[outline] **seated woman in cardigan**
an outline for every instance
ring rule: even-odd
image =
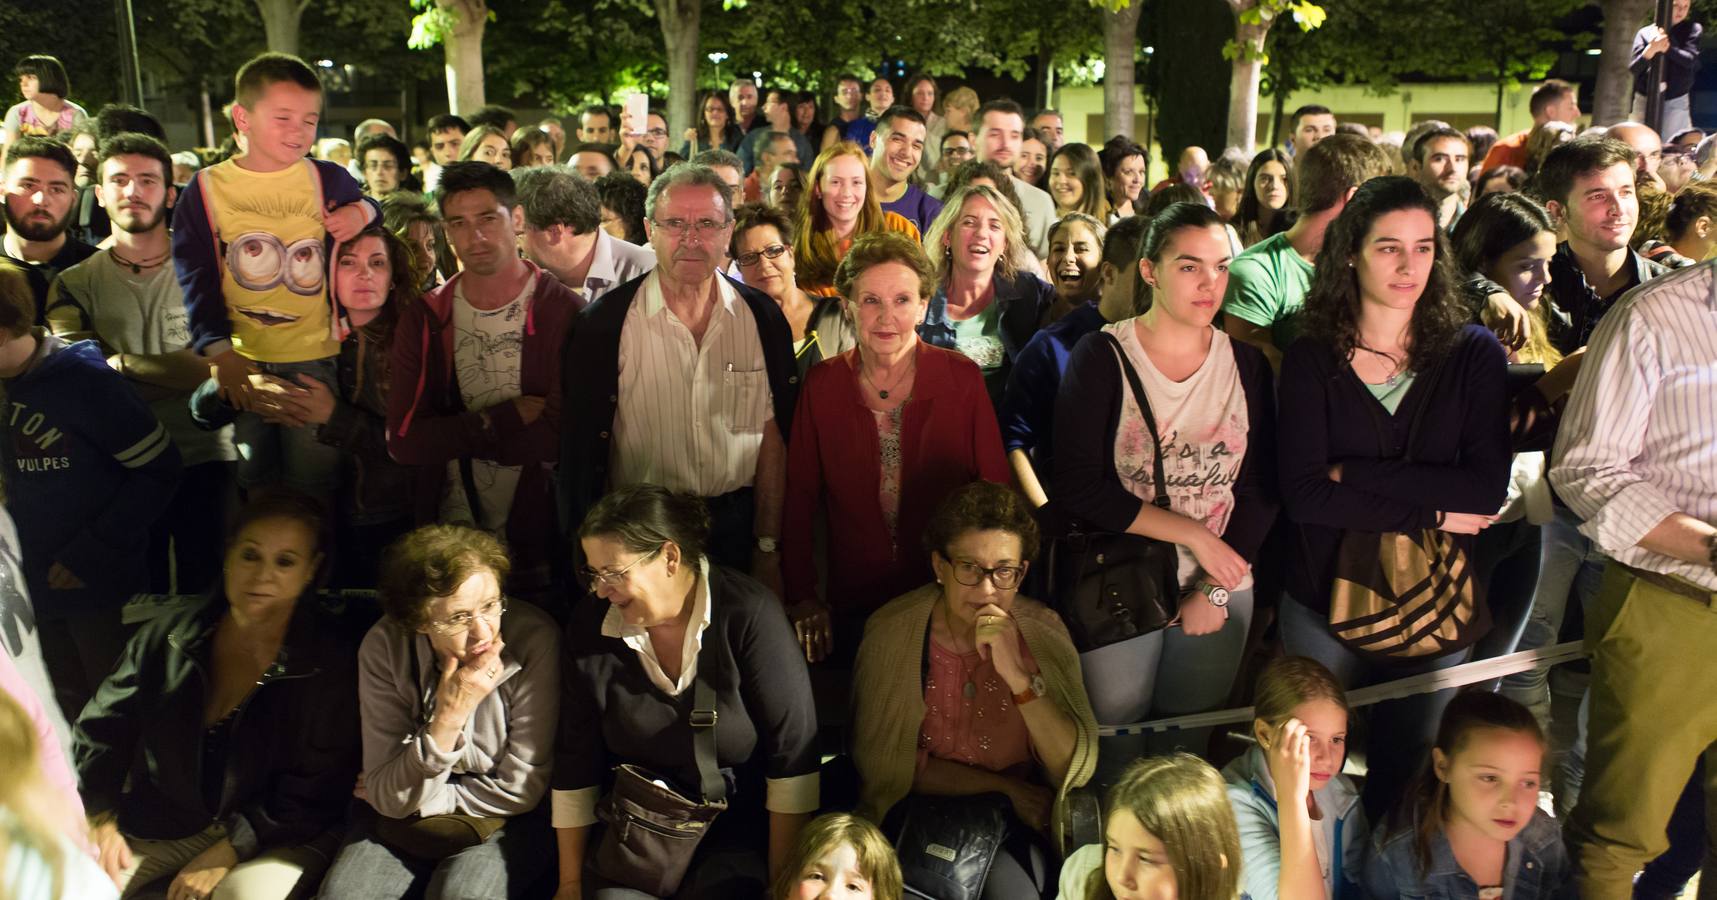
[[[1049,835],[1068,792],[1089,780],[1096,762],[1096,724],[1083,687],[1077,654],[1062,623],[1045,605],[1016,594],[1038,542],[1037,526],[1024,499],[1009,487],[977,481],[952,492],[929,522],[925,535],[937,581],[889,602],[871,617],[859,650],[854,679],[854,759],[861,779],[859,813],[879,823],[899,804],[902,812],[919,796],[956,797],[999,794],[1010,800],[1009,832],[991,867],[984,896],[1040,896],[1053,890],[1057,856]]]

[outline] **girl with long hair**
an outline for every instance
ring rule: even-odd
[[[721,149],[736,153],[745,135],[736,121],[736,114],[725,92],[720,90],[713,90],[702,93],[698,106],[698,125],[687,132],[679,154],[686,160],[705,150]]]
[[[901,869],[892,846],[875,825],[864,819],[848,813],[829,813],[816,818],[802,829],[791,856],[778,872],[773,885],[771,900],[901,900],[903,889]]]
[[[1291,160],[1283,151],[1268,147],[1254,156],[1246,173],[1243,192],[1233,225],[1239,234],[1243,245],[1248,247],[1287,228],[1293,203]]]
[[[1236,822],[1219,774],[1206,762],[1185,752],[1134,761],[1107,796],[1103,843],[1084,846],[1067,857],[1061,872],[1059,897],[1063,900],[1233,900],[1240,896],[1241,850]]]
[[[834,296],[834,271],[858,235],[878,231],[896,231],[919,239],[918,229],[903,216],[882,210],[866,154],[857,144],[842,141],[822,151],[812,165],[807,179],[808,190],[795,213],[792,247],[799,266],[798,281],[802,290],[821,296]]]
[[[1109,222],[1110,210],[1102,166],[1097,154],[1087,145],[1080,143],[1068,143],[1057,149],[1050,158],[1047,169],[1047,187],[1056,205],[1056,218],[1072,213],[1082,213],[1105,223]]]

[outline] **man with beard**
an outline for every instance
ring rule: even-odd
[[[149,585],[150,592],[199,593],[212,585],[220,560],[207,549],[218,546],[225,532],[223,516],[236,453],[229,428],[210,432],[192,423],[188,403],[190,392],[208,378],[208,364],[192,350],[183,294],[171,264],[168,219],[175,197],[168,148],[152,136],[121,132],[102,143],[95,162],[97,199],[114,223],[113,245],[63,272],[50,289],[46,318],[51,332],[68,341],[91,339],[99,342],[109,367],[120,373],[151,408],[180,452],[184,469],[176,492],[150,532]],[[177,586],[169,577],[176,566]]]
[[[1421,135],[1410,151],[1409,171],[1439,205],[1438,225],[1450,232],[1466,208],[1460,192],[1466,185],[1470,162],[1470,144],[1464,134],[1451,128],[1438,128]]]
[[[67,232],[75,207],[77,161],[67,146],[48,138],[25,136],[8,146],[5,157],[4,208],[7,232],[0,247],[0,255],[25,271],[36,303],[36,324],[43,325],[49,287],[59,273],[93,255],[95,247],[71,237]]]
[[[658,260],[656,269],[605,294],[582,315],[564,353],[559,522],[572,532],[607,488],[648,482],[703,496],[712,516],[710,562],[752,571],[764,583],[780,593],[779,542],[785,482],[785,440],[796,397],[797,372],[789,324],[772,298],[717,273],[715,264],[726,255],[734,223],[734,188],[710,167],[687,163],[676,165],[652,182],[646,202],[646,227]]]

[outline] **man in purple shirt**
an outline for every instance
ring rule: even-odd
[[[879,117],[870,140],[872,178],[883,210],[896,213],[912,222],[923,236],[943,205],[910,180],[922,157],[926,136],[926,125],[923,116],[909,106],[891,106]]]

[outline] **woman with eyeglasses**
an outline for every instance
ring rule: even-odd
[[[161,611],[139,630],[76,722],[72,753],[91,828],[88,842],[101,864],[129,896],[280,898],[301,896],[313,889],[323,871],[360,761],[356,629],[322,603],[316,591],[328,530],[319,504],[299,495],[282,492],[261,495],[239,513],[224,551],[222,578],[207,598]]]
[[[1009,477],[998,428],[978,367],[959,353],[923,343],[915,329],[924,318],[935,275],[919,244],[902,235],[883,233],[860,236],[834,279],[858,331],[857,347],[813,369],[804,380],[789,448],[782,565],[788,610],[810,662],[832,656],[838,668],[849,668],[867,616],[888,599],[925,582],[931,560],[922,546],[923,531],[938,503],[959,486],[980,478],[1001,482]],[[827,542],[827,594],[819,593],[814,532],[820,511],[841,539]]]
[[[890,602],[870,617],[854,671],[852,755],[860,776],[859,814],[877,823],[954,803],[996,807],[1006,826],[983,889],[985,897],[1040,897],[1051,891],[1061,849],[1061,808],[1069,791],[1089,781],[1097,760],[1097,728],[1081,678],[1078,656],[1062,623],[1048,607],[1017,593],[1038,544],[1038,530],[1028,502],[1009,486],[976,481],[954,491],[939,506],[924,532],[936,580]]]
[[[703,499],[650,484],[634,484],[608,492],[586,515],[578,532],[590,589],[601,601],[576,604],[566,635],[560,739],[553,774],[553,819],[559,846],[559,898],[611,900],[654,896],[629,873],[604,867],[604,846],[617,851],[629,839],[624,831],[598,824],[597,809],[613,784],[615,767],[624,765],[694,801],[706,799],[694,744],[693,715],[699,693],[707,693],[714,707],[714,739],[714,766],[724,772],[726,805],[699,840],[675,897],[682,900],[762,896],[776,871],[789,862],[800,830],[820,805],[816,710],[805,664],[779,600],[758,582],[709,561],[710,517]]]
[[[550,850],[546,804],[561,686],[558,630],[548,615],[528,604],[506,599],[501,590],[511,565],[501,543],[487,532],[459,525],[431,525],[412,531],[389,548],[381,566],[380,597],[385,616],[366,635],[358,654],[364,766],[352,794],[365,803],[354,805],[351,824],[321,890],[323,896],[368,898],[514,896],[538,879],[546,868]]]
[[[791,218],[783,211],[759,204],[747,204],[736,209],[730,251],[747,285],[763,291],[779,305],[791,328],[799,374],[802,378],[812,365],[850,350],[854,344],[853,329],[838,297],[815,297],[800,289],[795,282],[795,259],[790,242],[792,231]]]

